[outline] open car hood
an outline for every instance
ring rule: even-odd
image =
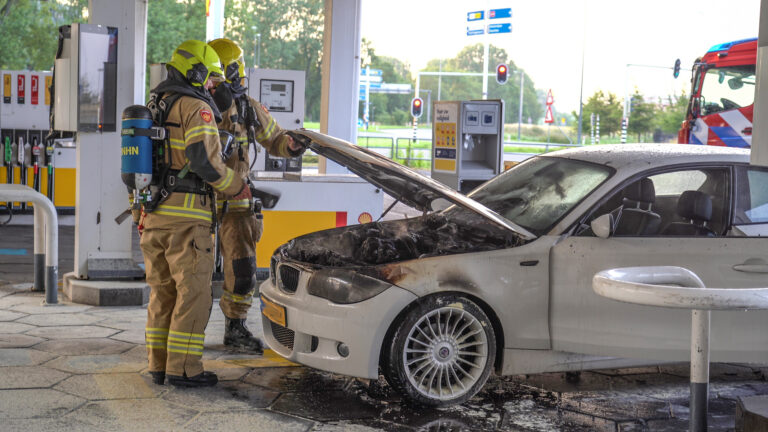
[[[534,234],[508,220],[481,204],[437,181],[422,175],[379,154],[337,138],[304,129],[289,132],[293,137],[315,152],[343,166],[372,184],[382,189],[400,202],[422,211],[432,211],[431,203],[440,198],[467,209],[485,218],[496,225],[514,232],[528,240],[537,238]]]

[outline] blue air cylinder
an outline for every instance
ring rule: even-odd
[[[121,168],[121,178],[128,188],[132,190],[140,191],[149,186],[152,179],[152,141],[149,135],[153,124],[152,115],[149,109],[142,105],[133,105],[128,107],[123,111],[121,132],[122,140],[121,149],[122,153]]]

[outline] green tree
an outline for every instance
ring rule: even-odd
[[[488,86],[488,99],[501,99],[505,101],[505,123],[517,122],[518,118],[520,89],[520,73],[525,74],[523,90],[524,101],[523,110],[523,116],[524,122],[530,117],[534,123],[539,121],[544,113],[543,105],[539,102],[533,80],[520,68],[511,59],[509,55],[504,49],[491,45],[489,49],[489,60],[487,73],[495,74],[496,66],[500,63],[508,64],[509,71],[509,78],[506,84],[499,85],[493,77],[489,77]],[[440,100],[460,100],[479,99],[482,95],[482,77],[449,76],[439,80],[437,76],[423,76],[420,83],[420,88],[432,90],[433,99],[437,100],[439,86]],[[435,72],[441,70],[445,72],[475,72],[482,71],[483,61],[483,44],[476,44],[465,47],[453,59],[432,59],[428,63],[424,71]]]
[[[615,94],[611,93],[606,94],[601,90],[597,90],[587,101],[583,107],[583,112],[582,125],[583,131],[587,134],[591,132],[591,114],[600,115],[600,135],[611,135],[620,130],[623,107],[620,101]],[[576,118],[578,118],[578,112],[571,113]]]
[[[642,135],[651,134],[656,126],[656,114],[657,110],[655,104],[645,101],[644,97],[637,89],[631,97],[630,102],[628,133],[630,134],[637,135],[637,141],[642,142]]]
[[[87,6],[87,0],[70,0],[66,2],[49,0],[0,0],[0,26],[2,30],[3,40],[0,46],[0,69],[19,70],[23,69],[40,70],[48,70],[53,67],[58,41],[58,27],[62,25],[85,21],[83,11]]]
[[[373,120],[381,124],[403,124],[410,120],[409,112],[412,95],[405,94],[401,95],[391,94],[371,93],[370,105],[373,110]],[[362,68],[368,67],[382,70],[382,79],[383,83],[404,84],[412,82],[412,76],[408,65],[401,61],[392,57],[378,56],[368,40],[363,39],[361,48]],[[362,116],[364,102],[360,101],[360,112]]]
[[[186,40],[193,39],[204,40],[206,28],[205,17],[205,0],[151,0],[148,4],[147,33],[147,64],[164,63],[170,61],[173,50],[180,44]]]
[[[664,134],[677,134],[685,117],[689,100],[689,98],[684,91],[680,96],[668,96],[667,103],[657,114],[657,124]]]
[[[251,67],[255,64],[258,50],[257,43],[261,40],[259,68],[304,70],[306,75],[305,114],[307,120],[318,120],[320,111],[321,75],[321,61],[323,45],[324,3],[316,0],[263,0],[256,2],[245,0],[231,0],[226,2],[225,13],[225,35],[242,46],[245,53],[246,64]]]

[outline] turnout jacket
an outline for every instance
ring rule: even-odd
[[[258,123],[255,129],[255,140],[271,155],[277,157],[294,157],[300,155],[303,151],[293,152],[288,146],[289,138],[264,106],[259,102],[247,96],[243,95],[254,109]],[[234,98],[232,103],[226,111],[222,112],[222,120],[218,127],[234,135],[236,145],[231,156],[226,162],[226,166],[234,171],[239,178],[246,180],[250,168],[248,152],[249,148],[247,129],[237,110],[237,103]],[[240,200],[227,200],[227,211],[250,211],[250,203],[248,199]],[[226,198],[223,193],[217,191],[217,202],[220,211]]]
[[[172,163],[171,170],[180,170],[189,162],[189,171],[197,175],[223,197],[235,196],[241,191],[244,185],[243,179],[231,168],[227,167],[222,160],[220,144],[214,111],[205,101],[190,96],[181,96],[169,110],[165,125],[169,133]],[[194,193],[174,192],[151,213],[142,215],[144,229],[173,227],[183,223],[210,225],[212,221],[212,197]]]

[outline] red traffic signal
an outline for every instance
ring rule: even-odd
[[[506,64],[499,64],[496,69],[496,80],[498,84],[504,84],[507,82],[508,76],[508,68]]]
[[[411,115],[416,118],[418,118],[422,115],[423,109],[423,100],[420,98],[413,98],[411,102]]]

